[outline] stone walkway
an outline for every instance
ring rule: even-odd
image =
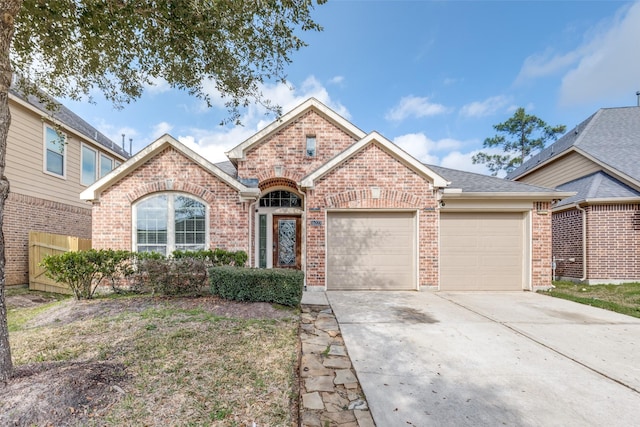
[[[339,326],[330,307],[324,304],[325,298],[318,298],[307,299],[307,305],[303,297],[300,335],[302,351],[300,371],[300,425],[304,427],[375,427],[374,423],[368,408],[367,402],[358,382],[340,332]]]

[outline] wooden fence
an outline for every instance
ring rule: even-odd
[[[29,234],[29,289],[51,292],[70,294],[73,292],[65,285],[58,283],[46,277],[44,268],[39,265],[46,255],[51,255],[60,254],[65,252],[91,249],[91,239],[85,239],[77,237],[31,231]]]

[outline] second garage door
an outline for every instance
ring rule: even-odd
[[[520,212],[442,213],[441,214],[440,241],[440,290],[522,290],[524,278],[525,241],[524,214]]]
[[[327,290],[416,290],[416,233],[414,212],[373,212],[351,211],[347,212],[327,212]]]

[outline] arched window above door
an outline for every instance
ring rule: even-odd
[[[292,207],[301,208],[302,206],[301,200],[299,196],[291,192],[284,190],[276,190],[266,194],[260,198],[259,205],[261,207]]]

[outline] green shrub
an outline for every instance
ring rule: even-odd
[[[130,268],[130,253],[126,251],[100,250],[91,249],[86,251],[68,252],[62,254],[46,256],[40,264],[46,269],[45,275],[57,282],[65,284],[71,289],[76,299],[91,299],[98,285],[105,279],[111,281],[112,285],[119,278],[129,275],[134,271]]]
[[[243,267],[246,263],[248,256],[246,252],[242,251],[229,251],[218,248],[212,250],[184,251],[177,250],[173,252],[172,256],[177,259],[190,258],[194,258],[204,260],[208,267],[229,265],[232,266]]]
[[[302,297],[304,277],[304,273],[298,270],[282,269],[258,269],[240,268],[227,266],[209,268],[209,277],[212,293],[226,299],[241,301],[268,302],[297,307],[300,303]]]
[[[137,270],[132,289],[139,292],[149,292],[153,294],[174,295],[198,295],[202,293],[206,285],[207,273],[205,260],[195,257],[185,257],[179,258],[165,257],[158,253],[142,254],[137,254]]]

